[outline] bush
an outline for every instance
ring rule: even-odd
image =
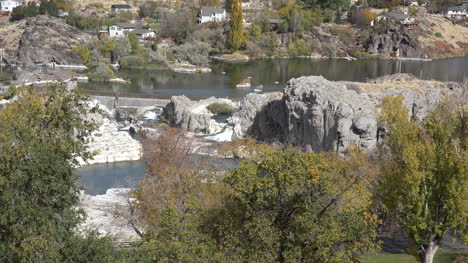
[[[104,7],[103,3],[99,2],[92,2],[94,3],[90,3],[89,6],[94,7],[100,9],[104,9]]]
[[[149,54],[148,59],[149,57],[149,62],[154,63],[161,65],[167,65],[168,63],[168,61],[165,53],[160,50],[156,50],[158,51],[150,51]]]
[[[71,51],[79,55],[81,59],[83,64],[86,64],[88,61],[90,57],[91,53],[89,49],[85,46],[80,44],[76,46],[74,46],[71,50]]]
[[[232,106],[226,103],[213,103],[209,105],[208,104],[207,109],[214,114],[219,115],[230,115],[232,114],[234,110]]]
[[[4,94],[0,94],[0,100],[5,99],[10,99],[15,96],[15,95],[17,91],[16,85],[12,84],[11,84],[8,89]]]
[[[174,48],[175,53],[174,55],[177,60],[181,62],[187,61],[194,65],[207,65],[209,62],[209,54],[210,48],[209,44],[202,42],[197,42],[193,43],[188,43],[178,46]]]
[[[114,78],[114,73],[110,65],[106,64],[100,64],[96,67],[91,69],[89,73],[87,74],[88,76],[91,80],[102,81],[107,81],[112,78]]]
[[[307,55],[310,54],[310,48],[307,44],[303,39],[298,39],[300,40],[292,41],[290,42],[288,46],[288,55],[292,57],[299,56]]]
[[[119,62],[120,66],[123,68],[127,68],[133,66],[145,64],[146,62],[144,58],[139,56],[131,55],[130,56],[126,56],[121,58]]]
[[[0,82],[4,82],[9,81],[13,78],[13,74],[6,72],[0,72]]]
[[[437,37],[442,38],[442,34],[440,32],[436,32],[435,35]]]

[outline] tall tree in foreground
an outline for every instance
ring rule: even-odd
[[[388,132],[385,137],[385,143],[382,148],[383,154],[384,178],[382,184],[382,194],[385,204],[398,215],[413,243],[414,252],[422,262],[431,263],[435,254],[441,243],[443,235],[450,229],[461,230],[462,238],[466,239],[467,212],[466,207],[468,188],[468,177],[467,168],[468,164],[467,111],[459,104],[447,101],[442,102],[433,112],[428,115],[421,125],[414,121],[409,119],[408,110],[403,104],[403,95],[398,97],[388,97],[384,99],[381,118]]]
[[[74,173],[74,165],[78,156],[86,159],[91,156],[85,151],[85,139],[93,129],[93,125],[82,118],[85,111],[83,104],[83,96],[74,90],[70,91],[61,86],[55,86],[42,93],[30,87],[19,88],[18,100],[8,105],[0,113],[0,262],[59,262],[64,238],[73,235],[72,230],[82,218],[82,212],[74,207],[79,201],[78,195],[79,189],[76,183],[77,177]]]
[[[248,154],[253,158],[241,162],[239,168],[232,170],[225,180],[232,191],[223,208],[212,212],[212,220],[208,224],[219,244],[231,262],[351,262],[355,252],[376,249],[375,241],[376,233],[375,228],[378,223],[376,216],[369,212],[370,200],[371,195],[369,191],[369,164],[353,165],[355,158],[351,157],[350,161],[341,160],[335,156],[327,159],[321,154],[296,152],[290,149],[275,150],[264,146]]]
[[[233,0],[232,2],[230,19],[229,23],[230,29],[227,40],[227,48],[234,52],[238,50],[242,44],[243,40],[243,31],[242,22],[243,24],[242,9],[241,0]]]

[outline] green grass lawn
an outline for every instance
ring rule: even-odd
[[[360,256],[360,263],[418,263],[415,257],[405,254],[398,254],[382,253],[377,254],[367,254]],[[436,255],[434,259],[434,263],[453,263],[456,256],[460,255],[464,255],[468,256],[468,253],[464,252],[450,251],[439,250]]]

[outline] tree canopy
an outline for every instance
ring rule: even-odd
[[[387,132],[382,150],[382,157],[384,172],[381,192],[384,202],[390,210],[396,213],[399,217],[413,243],[413,253],[419,257],[422,262],[432,262],[435,253],[441,244],[443,236],[449,229],[461,230],[462,238],[466,239],[466,234],[467,217],[465,204],[468,192],[468,162],[467,111],[460,104],[454,103],[455,99],[444,101],[432,112],[425,119],[421,124],[409,118],[408,110],[403,104],[404,96],[397,97],[386,97],[383,102],[381,121],[385,124]]]

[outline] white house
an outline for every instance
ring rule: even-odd
[[[138,24],[122,23],[117,23],[111,25],[108,30],[109,30],[109,37],[115,38],[118,37],[123,37],[126,33],[131,32],[136,29],[141,27],[142,26]]]
[[[11,12],[15,7],[23,5],[23,0],[0,0],[0,11],[9,12]]]
[[[459,19],[463,19],[467,17],[467,13],[465,8],[461,5],[459,6],[450,7],[447,9],[446,16],[449,17]]]
[[[220,22],[226,20],[227,16],[226,10],[222,8],[218,8],[213,6],[205,6],[201,8],[198,18],[199,23],[214,22]]]
[[[156,35],[155,32],[147,29],[135,29],[132,31],[131,32],[136,34],[137,38],[141,40],[147,40],[154,39]]]

